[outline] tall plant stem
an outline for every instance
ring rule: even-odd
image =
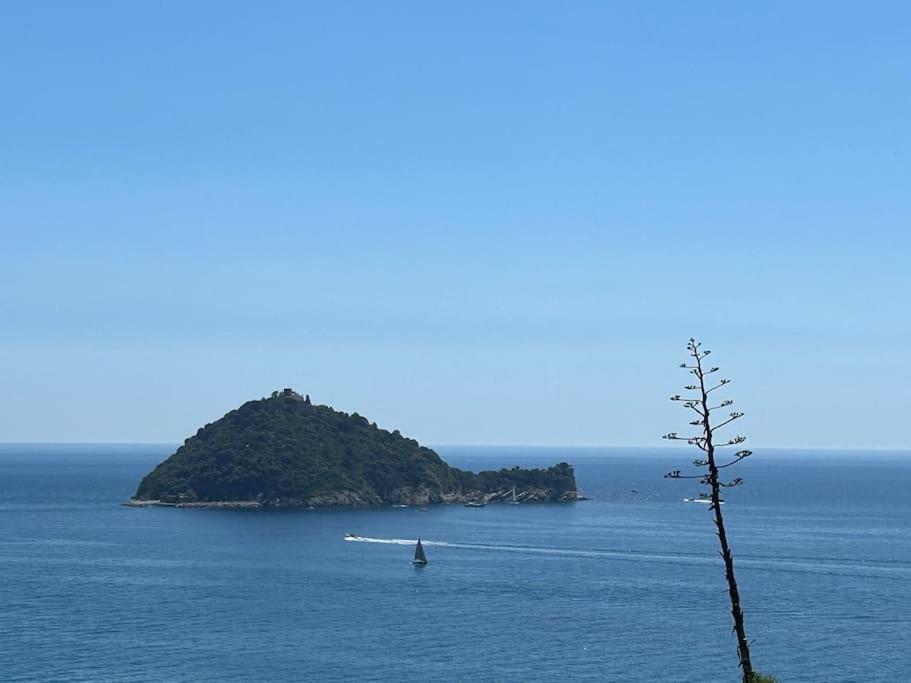
[[[738,643],[738,653],[743,676],[743,683],[752,683],[753,672],[748,643],[745,632],[744,618],[737,583],[735,577],[733,560],[726,534],[720,497],[720,487],[718,469],[715,458],[712,428],[710,424],[710,411],[704,374],[699,353],[695,351],[696,372],[700,385],[705,445],[709,472],[709,482],[711,489],[711,504],[714,514],[714,519],[721,547],[721,552],[725,565],[726,576],[731,604],[731,611]]]

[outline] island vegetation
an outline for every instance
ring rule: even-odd
[[[434,451],[399,433],[381,428],[356,413],[349,414],[310,402],[310,398],[287,389],[262,399],[250,401],[200,429],[142,480],[131,504],[161,504],[187,506],[272,507],[402,504],[511,500],[513,495],[521,502],[573,501],[578,498],[573,468],[564,462],[545,469],[505,469],[475,473],[451,467]]]

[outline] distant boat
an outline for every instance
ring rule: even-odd
[[[471,501],[464,504],[464,507],[471,508],[479,508],[483,507],[487,504],[483,502],[473,501]]]
[[[406,508],[410,507],[406,504],[395,504],[391,506],[394,508]]]
[[[420,567],[426,566],[428,563],[420,538],[419,540],[418,538],[415,550],[414,558],[411,562],[412,565]]]
[[[684,498],[683,502],[703,504],[709,505],[713,502],[708,498]],[[725,504],[725,500],[720,500],[719,503],[721,504]]]
[[[514,505],[518,505],[521,503],[517,500],[516,495],[516,487],[514,486],[512,490],[512,498],[509,504]]]

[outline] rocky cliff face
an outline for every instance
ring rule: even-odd
[[[157,502],[176,506],[299,507],[374,505],[392,503],[422,505],[435,503],[477,501],[492,502],[511,499],[513,487],[520,502],[553,502],[577,499],[573,468],[564,462],[546,469],[523,470],[518,468],[476,473],[451,468],[433,451],[398,433],[384,430],[355,413],[349,415],[312,402],[288,389],[264,399],[251,401],[201,429],[141,482],[132,503],[139,505]]]

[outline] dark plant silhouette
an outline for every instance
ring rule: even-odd
[[[738,435],[717,442],[716,437],[717,431],[743,417],[743,413],[734,411],[716,420],[715,413],[734,404],[730,399],[717,401],[715,405],[709,405],[715,397],[714,392],[728,384],[730,380],[721,378],[715,382],[710,377],[719,371],[718,367],[704,368],[703,361],[712,352],[701,349],[701,344],[691,338],[686,348],[693,364],[683,363],[679,366],[695,376],[696,382],[685,387],[689,395],[673,395],[671,400],[682,404],[686,409],[695,413],[695,419],[688,423],[701,432],[691,436],[680,436],[675,432],[664,435],[664,439],[684,441],[702,451],[706,456],[694,459],[693,466],[707,470],[704,474],[684,475],[678,469],[666,474],[665,478],[682,479],[697,479],[708,488],[708,492],[700,492],[700,498],[709,502],[709,509],[713,514],[724,563],[739,658],[743,676],[743,683],[752,683],[756,680],[763,680],[753,670],[744,623],[744,617],[734,570],[733,558],[728,542],[722,511],[721,488],[742,485],[742,479],[738,477],[723,482],[719,471],[729,467],[752,455],[750,450],[739,450],[722,458],[726,461],[719,464],[718,449],[736,447],[745,441],[746,437]]]

